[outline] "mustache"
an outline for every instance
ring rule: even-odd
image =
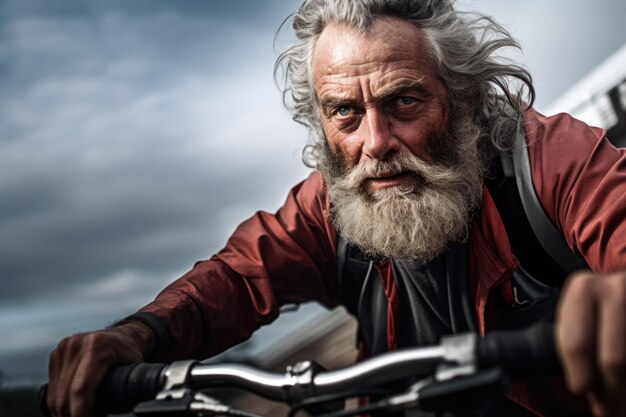
[[[448,187],[459,180],[458,176],[451,172],[450,168],[425,161],[412,154],[396,154],[386,160],[367,160],[358,164],[343,175],[341,179],[334,184],[339,188],[345,190],[361,189],[366,180],[373,178],[384,178],[402,174],[411,174],[416,180],[416,184],[429,185],[439,184],[445,182]]]

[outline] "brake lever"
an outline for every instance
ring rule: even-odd
[[[148,401],[139,403],[133,410],[134,414],[139,417],[144,416],[157,416],[161,415],[168,416],[187,416],[191,415],[191,406],[194,396],[189,388],[184,387],[170,390],[167,391],[167,395],[161,395],[165,392],[160,392],[155,400]]]
[[[441,403],[445,403],[449,406],[450,397],[461,395],[467,390],[475,390],[479,388],[484,388],[493,384],[495,375],[475,377],[484,371],[477,371],[475,367],[469,364],[459,365],[452,365],[444,363],[437,367],[435,375],[424,378],[411,385],[405,392],[387,398],[388,404],[386,411],[392,412],[418,406],[428,408],[429,404]]]
[[[256,417],[264,417],[264,416],[236,409],[224,404],[220,401],[203,393],[199,392],[194,395],[194,402],[191,403],[191,411],[196,414],[204,416],[223,416]]]
[[[417,393],[419,407],[425,410],[440,412],[453,409],[462,410],[483,408],[487,400],[495,395],[503,393],[505,388],[509,383],[509,379],[501,368],[495,367],[489,369],[479,370],[472,372],[465,370],[457,370],[457,376],[449,378],[440,379],[434,378],[431,383],[423,386]]]

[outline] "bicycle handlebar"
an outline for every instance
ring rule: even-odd
[[[375,356],[360,363],[339,370],[317,372],[310,362],[303,362],[289,368],[285,374],[263,371],[251,366],[239,364],[196,364],[190,370],[187,384],[193,389],[220,387],[240,388],[274,400],[289,402],[305,398],[348,390],[355,387],[369,388],[399,380],[406,377],[432,374],[441,363],[470,364],[478,368],[500,367],[511,377],[521,377],[558,372],[560,367],[555,352],[553,323],[540,323],[524,330],[492,332],[480,338],[472,334],[450,336],[443,339],[441,344],[436,346],[404,349]],[[109,370],[97,393],[96,405],[99,410],[111,413],[129,412],[139,402],[153,399],[164,386],[169,365],[141,363],[116,367]],[[42,410],[47,413],[44,386],[40,395]]]

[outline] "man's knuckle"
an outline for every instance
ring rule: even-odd
[[[51,367],[53,363],[54,364],[58,363],[61,356],[61,353],[59,348],[58,347],[56,348],[50,352],[49,357],[49,363]]]
[[[592,347],[585,340],[572,338],[564,338],[561,343],[561,349],[565,357],[570,358],[570,360],[579,360],[588,358],[592,353]]]
[[[588,298],[595,284],[588,274],[584,273],[578,273],[569,278],[564,287],[562,293],[561,308],[571,308],[579,303],[580,301]]]
[[[597,286],[595,276],[588,272],[578,272],[571,277],[567,290],[571,293],[576,295],[585,296],[589,295],[590,291],[591,291]]]
[[[85,335],[81,343],[81,350],[86,353],[90,355],[95,355],[102,352],[102,348],[104,344],[103,336],[97,332],[93,332],[95,333],[90,333]]]
[[[62,352],[68,349],[69,345],[70,347],[71,339],[74,337],[72,336],[64,338],[58,343],[56,350],[55,348],[55,350],[59,352]]]
[[[70,396],[77,398],[83,397],[83,396],[87,394],[87,388],[85,384],[81,382],[78,382],[71,385],[69,390]]]
[[[626,302],[626,280],[622,274],[613,274],[602,280],[604,289],[603,296],[610,298],[611,300],[623,303]]]
[[[86,335],[83,342],[84,346],[88,348],[92,348],[96,346],[97,346],[98,342],[99,342],[98,337],[93,333],[89,333],[91,334]]]
[[[67,342],[65,344],[63,351],[66,354],[75,355],[80,352],[84,343],[84,334],[78,334],[67,338]]]

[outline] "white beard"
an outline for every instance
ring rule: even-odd
[[[410,154],[397,154],[385,161],[369,160],[358,165],[346,173],[340,175],[339,158],[331,154],[327,146],[321,150],[318,167],[325,178],[333,207],[333,221],[340,235],[350,243],[359,247],[368,255],[427,262],[445,250],[450,243],[467,241],[472,213],[480,206],[482,195],[483,166],[477,147],[477,141],[480,136],[480,129],[471,122],[464,122],[453,134],[456,155],[448,158],[455,164],[429,164]],[[392,173],[396,174],[408,172],[414,173],[415,183],[390,187],[370,192],[363,187],[364,181],[369,177]]]

